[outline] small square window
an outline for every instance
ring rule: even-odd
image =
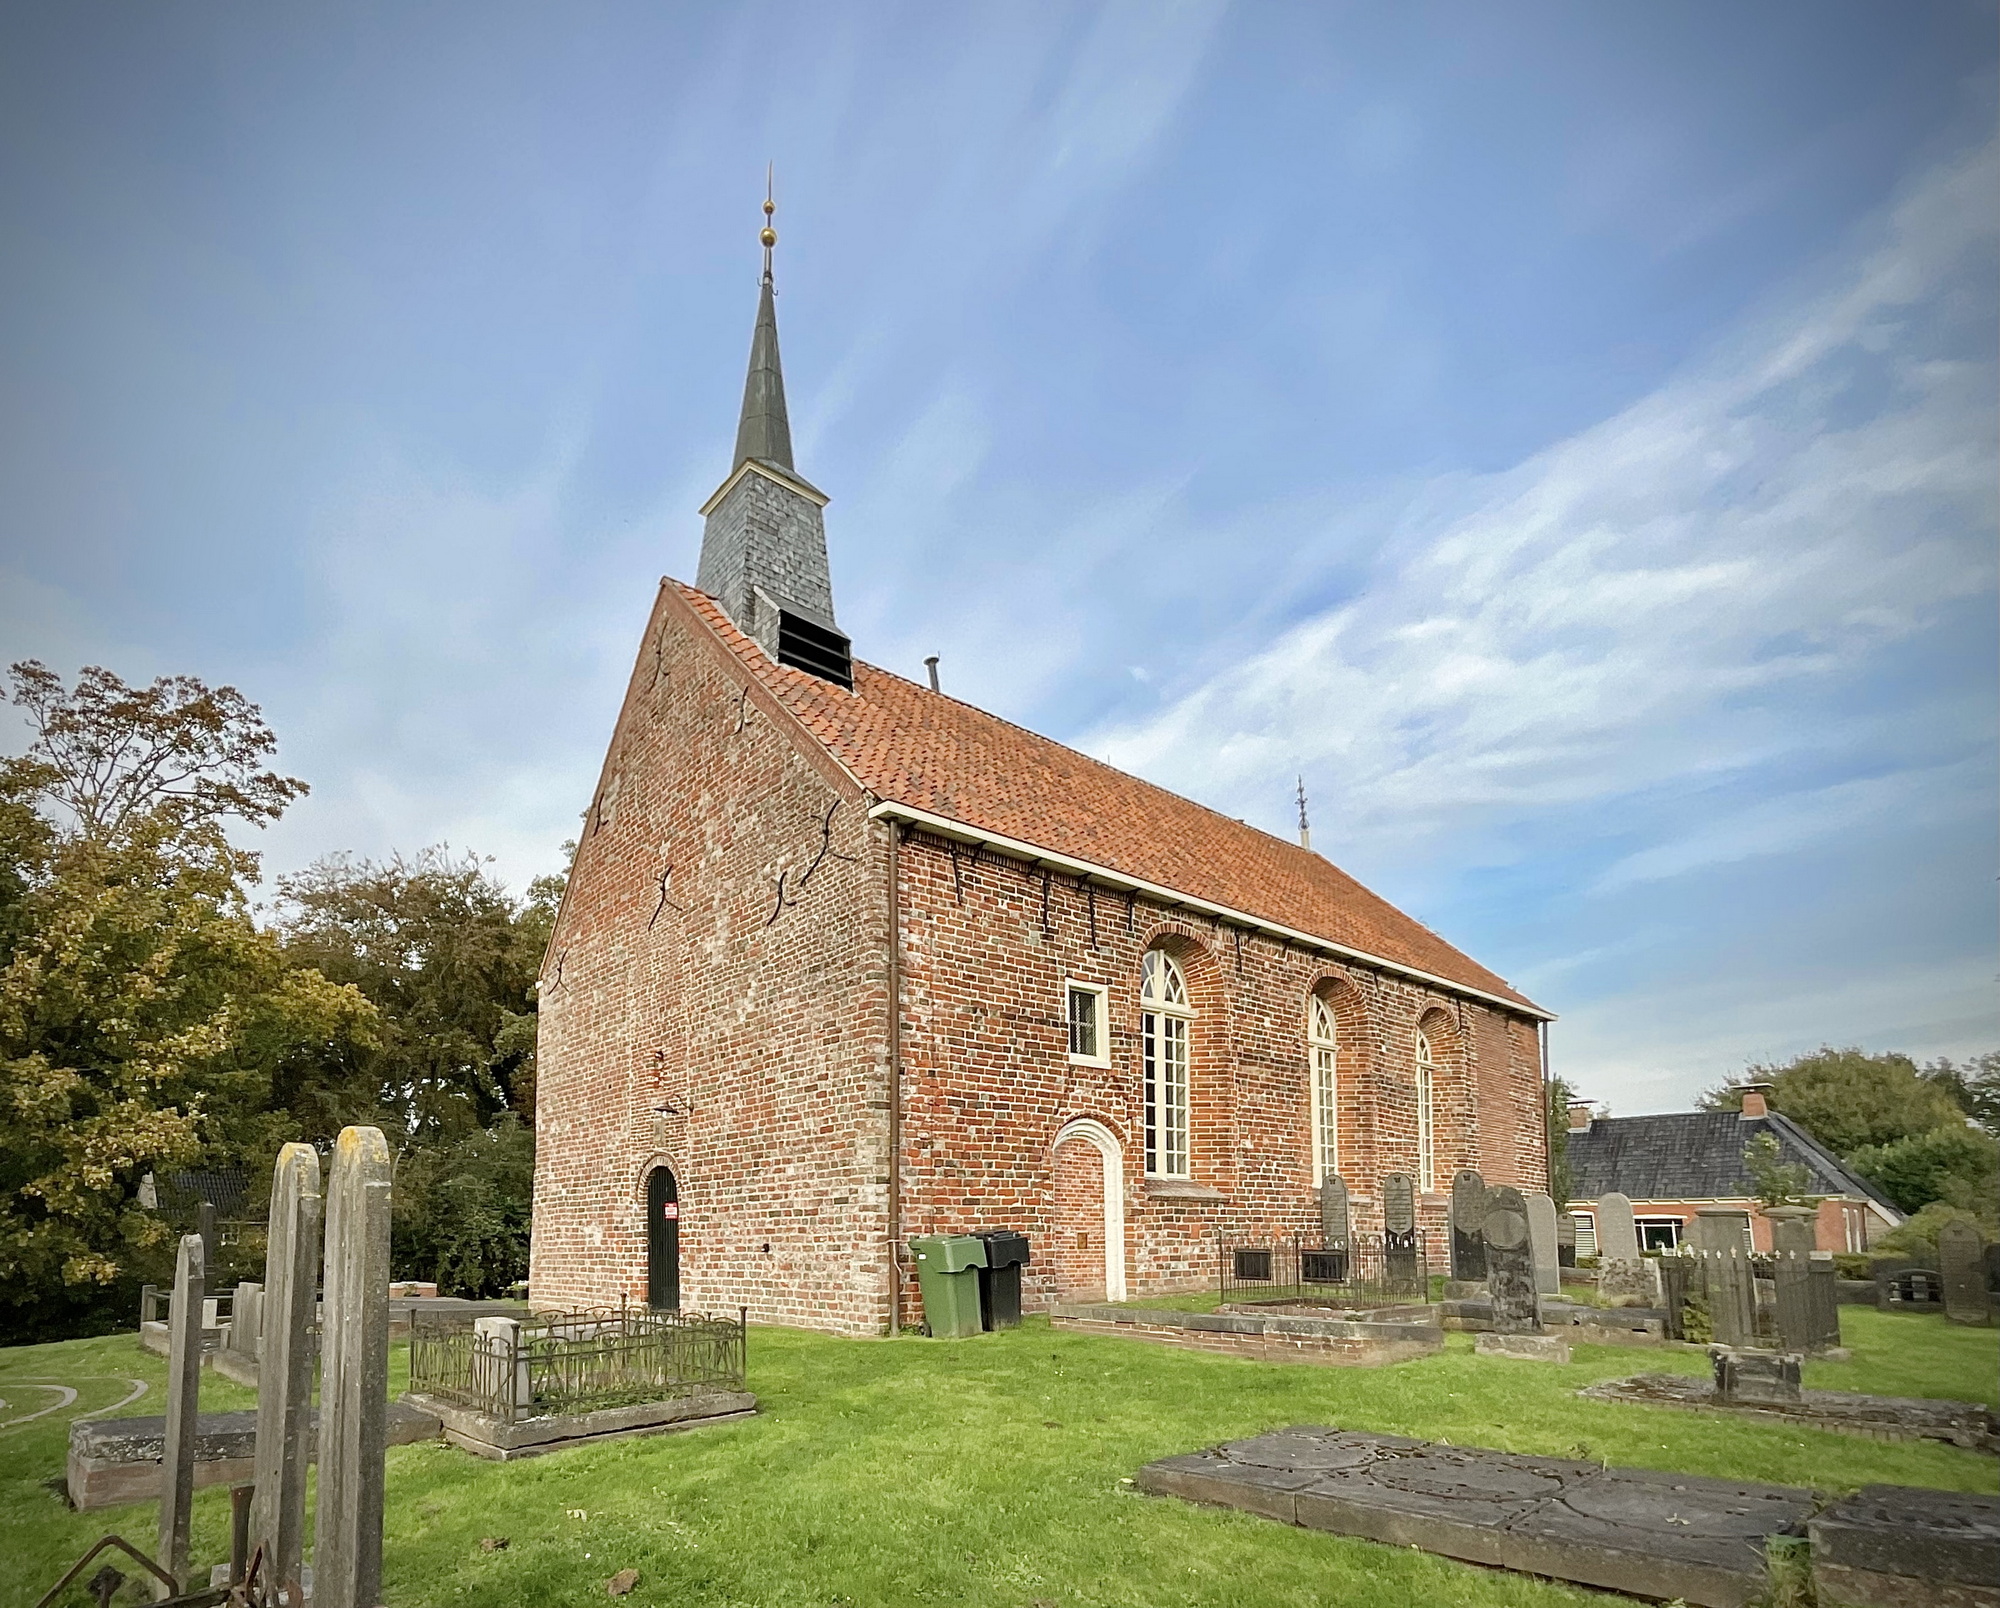
[[[1069,1059],[1073,1062],[1102,1066],[1109,1065],[1105,1012],[1105,989],[1099,986],[1072,982],[1066,985],[1068,1044]]]

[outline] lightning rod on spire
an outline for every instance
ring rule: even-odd
[[[1310,829],[1307,808],[1307,796],[1302,774],[1298,778],[1297,789],[1299,840],[1301,848],[1311,850]]]

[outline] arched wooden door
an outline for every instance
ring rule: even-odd
[[[661,1166],[647,1177],[648,1304],[653,1309],[678,1310],[680,1305],[679,1211],[677,1181],[669,1168]]]

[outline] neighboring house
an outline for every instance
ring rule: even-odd
[[[1316,1185],[1336,1171],[1349,1182],[1359,1229],[1380,1229],[1380,1178],[1409,1172],[1438,1255],[1452,1173],[1473,1166],[1495,1183],[1547,1187],[1541,1008],[1308,848],[1229,819],[948,696],[853,659],[835,615],[819,493],[793,466],[768,258],[733,466],[707,505],[697,587],[662,580],[580,841],[541,977],[532,1295],[538,1307],[648,1300],[862,1334],[918,1318],[912,1236],[1009,1226],[1031,1236],[1026,1301],[1195,1287],[1214,1277],[1219,1237],[1317,1232]]]
[[[1780,1164],[1804,1166],[1810,1178],[1802,1194],[1820,1198],[1815,1238],[1820,1251],[1865,1251],[1872,1237],[1899,1224],[1904,1217],[1879,1191],[1857,1176],[1801,1126],[1769,1108],[1764,1086],[1745,1086],[1742,1111],[1707,1111],[1621,1118],[1593,1118],[1589,1102],[1570,1104],[1567,1153],[1572,1176],[1571,1205],[1579,1256],[1595,1254],[1595,1215],[1589,1204],[1607,1193],[1619,1192],[1631,1199],[1642,1249],[1671,1250],[1689,1237],[1694,1217],[1702,1208],[1723,1207],[1741,1212],[1747,1245],[1758,1250],[1771,1249],[1771,1229],[1753,1195],[1753,1184],[1742,1152],[1757,1136],[1767,1133],[1778,1142]]]

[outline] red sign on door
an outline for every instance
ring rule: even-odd
[[[677,1202],[668,1202],[662,1204],[661,1215],[663,1221],[677,1221],[679,1215]]]

